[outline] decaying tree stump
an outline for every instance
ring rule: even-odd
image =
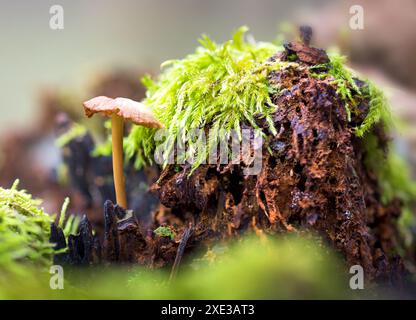
[[[289,60],[296,63],[269,74],[270,85],[276,88],[276,93],[271,93],[272,102],[279,106],[273,115],[273,121],[278,133],[274,136],[268,129],[268,125],[258,120],[268,137],[263,145],[262,168],[258,176],[244,176],[243,169],[240,165],[201,165],[189,177],[189,166],[183,165],[178,173],[177,166],[167,166],[151,189],[158,195],[161,205],[154,215],[154,225],[152,230],[144,230],[135,216],[126,217],[126,212],[109,201],[105,202],[105,232],[103,246],[103,259],[108,263],[137,263],[158,268],[180,260],[185,248],[177,249],[182,238],[186,236],[186,244],[188,248],[226,238],[235,237],[248,230],[267,233],[300,232],[310,230],[318,233],[332,246],[344,255],[349,265],[359,264],[363,267],[369,279],[389,279],[404,270],[400,259],[390,255],[391,248],[395,246],[397,234],[395,219],[400,215],[400,204],[397,200],[386,206],[382,204],[379,182],[366,168],[364,163],[365,151],[362,140],[355,135],[354,128],[362,122],[369,109],[369,102],[356,92],[352,92],[360,112],[349,121],[345,103],[331,79],[316,77],[316,73],[325,72],[325,68],[310,70],[310,66],[329,62],[326,52],[309,46],[310,35],[304,29],[303,42],[291,42],[284,45],[285,50],[270,59],[270,63]],[[98,258],[98,245],[93,239],[88,222],[84,220],[79,235],[70,239],[69,254],[72,260],[80,263],[95,260],[84,255],[94,252]],[[177,235],[172,239],[156,235],[151,231],[160,225],[170,226]],[[381,149],[386,148],[388,138],[380,125],[372,129]],[[356,80],[357,87],[362,87],[367,84]],[[250,127],[246,122],[241,127]]]
[[[195,226],[194,240],[198,241],[221,238],[236,235],[247,229],[260,229],[266,232],[294,232],[306,230],[316,231],[345,256],[349,265],[361,264],[370,279],[385,278],[403,268],[400,260],[388,254],[395,245],[397,233],[395,219],[400,215],[400,203],[396,200],[387,206],[381,205],[381,192],[377,179],[369,173],[364,164],[365,149],[362,140],[355,135],[354,128],[364,120],[369,108],[369,102],[356,92],[352,92],[361,113],[349,121],[345,104],[331,78],[320,79],[312,74],[308,66],[326,63],[330,61],[324,50],[311,47],[305,41],[284,44],[285,51],[272,57],[271,61],[284,61],[295,57],[296,67],[291,65],[269,75],[270,84],[278,89],[271,99],[278,107],[272,118],[279,133],[274,137],[269,131],[269,139],[263,147],[262,171],[258,176],[244,176],[240,165],[223,166],[218,171],[217,166],[201,165],[188,179],[186,170],[179,172],[172,166],[166,168],[154,188],[158,193],[162,204],[170,210],[170,215],[181,218],[184,225],[190,218]],[[373,129],[381,149],[386,147],[387,139],[382,127],[378,126]],[[362,87],[364,83],[356,79],[357,86]],[[314,73],[327,71],[314,69]],[[267,132],[267,123],[262,128]]]

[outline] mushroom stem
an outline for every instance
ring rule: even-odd
[[[127,210],[127,204],[125,186],[125,181],[123,169],[123,128],[125,120],[133,122],[135,124],[144,126],[150,128],[162,128],[163,124],[158,121],[154,116],[151,110],[147,109],[145,105],[136,101],[121,97],[114,99],[103,96],[98,96],[83,103],[84,107],[84,111],[87,117],[91,117],[96,113],[101,113],[107,116],[111,116],[112,126],[112,139],[113,173],[117,204]]]
[[[115,114],[111,116],[112,128],[112,150],[113,172],[115,190],[116,196],[116,200],[117,204],[126,209],[127,208],[127,204],[125,186],[125,181],[123,167],[124,169],[123,156],[123,134],[124,122],[123,118]]]

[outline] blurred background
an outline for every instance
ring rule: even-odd
[[[58,165],[63,157],[55,143],[57,133],[56,122],[62,127],[70,120],[60,117],[60,111],[66,110],[75,121],[82,113],[82,101],[95,95],[124,96],[137,99],[143,98],[144,92],[139,79],[146,72],[157,74],[161,63],[168,59],[181,58],[193,51],[201,34],[206,33],[218,42],[229,39],[232,31],[243,25],[249,26],[250,32],[257,40],[272,41],[281,33],[289,33],[293,25],[308,24],[314,28],[314,44],[325,48],[336,46],[349,57],[352,66],[386,88],[396,115],[407,123],[406,129],[397,137],[397,150],[416,167],[416,106],[415,102],[416,78],[416,43],[414,35],[416,28],[416,0],[394,0],[370,1],[366,0],[344,1],[317,0],[313,1],[289,0],[172,0],[112,0],[53,0],[0,0],[0,71],[0,110],[0,185],[8,188],[16,177],[21,178],[21,185],[35,195],[46,199],[46,210],[56,213],[65,195],[74,191],[56,188],[59,178]],[[60,4],[64,10],[64,30],[52,30],[49,25],[51,5]],[[361,5],[364,10],[364,30],[352,30],[349,25],[351,5]],[[86,199],[79,199],[80,207],[85,207]],[[71,195],[76,206],[77,193]]]

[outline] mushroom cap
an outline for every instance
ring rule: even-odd
[[[135,124],[151,128],[162,128],[163,124],[156,119],[151,110],[142,103],[126,98],[119,97],[114,99],[104,96],[98,96],[83,103],[85,113],[87,117],[91,117],[98,112],[107,116],[117,115],[121,117],[125,120],[130,121]]]

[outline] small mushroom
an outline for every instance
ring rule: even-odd
[[[163,126],[155,117],[151,111],[142,103],[126,98],[117,98],[113,99],[105,96],[98,96],[83,103],[86,116],[91,117],[98,112],[111,118],[112,128],[112,148],[113,170],[114,182],[116,194],[116,200],[118,204],[124,208],[127,208],[124,174],[123,169],[123,136],[124,120],[129,121],[135,124],[151,128],[162,128]]]

